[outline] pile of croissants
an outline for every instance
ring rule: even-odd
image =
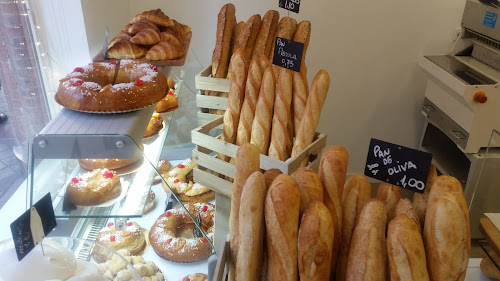
[[[145,58],[148,60],[170,60],[182,57],[187,52],[184,42],[191,32],[191,28],[176,21],[171,19],[160,9],[143,12],[137,15],[124,27],[122,31],[109,42],[106,57],[113,59],[134,59]]]
[[[364,175],[353,175],[345,182],[349,153],[341,146],[327,146],[322,155],[318,174],[309,168],[301,168],[290,176],[275,169],[267,170],[263,175],[259,166],[259,149],[254,145],[247,142],[238,149],[235,162],[236,170],[233,186],[230,219],[230,241],[229,280],[245,281],[268,280],[276,281],[335,280],[430,280],[439,281],[464,280],[470,254],[470,236],[468,211],[461,184],[453,177],[437,175],[435,168],[431,166],[424,194],[415,193],[411,201],[402,197],[400,188],[386,183],[380,183],[375,198],[371,198],[371,185]]]

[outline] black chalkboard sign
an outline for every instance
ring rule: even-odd
[[[23,259],[35,246],[31,232],[30,225],[30,209],[29,209],[13,222],[10,226],[17,255],[19,261]],[[56,225],[56,223],[50,192],[34,205],[41,219],[45,237]]]
[[[365,175],[391,184],[420,193],[424,192],[426,182],[432,159],[432,154],[405,147],[375,139],[372,138],[370,144],[364,173]]]
[[[279,0],[279,7],[299,14],[300,0]]]
[[[298,72],[300,72],[303,51],[304,49],[304,44],[300,42],[294,41],[279,37],[276,37],[273,61],[272,63],[281,67],[289,69]]]

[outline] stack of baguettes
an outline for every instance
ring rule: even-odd
[[[185,38],[191,31],[190,27],[171,19],[162,12],[160,8],[155,10],[145,11],[137,15],[124,27],[122,31],[109,42],[106,57],[114,59],[136,59],[144,57],[149,60],[172,60],[183,56],[187,51],[183,46]]]
[[[312,82],[310,92],[306,78],[304,60],[301,72],[293,73],[289,70],[271,65],[272,49],[276,35],[305,43],[303,59],[310,38],[311,24],[307,21],[300,22],[298,26],[293,18],[285,17],[278,22],[279,14],[275,11],[268,11],[261,22],[260,15],[254,15],[240,27],[236,24],[234,4],[227,4],[222,7],[219,17],[217,31],[217,41],[212,63],[212,77],[229,77],[230,83],[227,106],[224,116],[222,137],[224,141],[241,146],[246,143],[252,143],[258,147],[260,153],[283,161],[300,153],[313,142],[323,105],[328,92],[330,81],[329,74],[323,70],[319,71]],[[237,40],[229,35],[237,34]],[[229,56],[231,60],[228,65]]]
[[[345,182],[348,162],[348,153],[342,146],[331,146],[326,148],[321,158],[319,174],[308,168],[301,168],[290,177],[273,168],[262,174],[259,166],[259,150],[257,146],[246,143],[238,149],[235,162],[236,170],[233,186],[230,219],[230,237],[229,280],[247,281],[254,280],[292,281],[319,280],[411,280],[415,281],[426,280],[441,281],[464,280],[470,253],[470,238],[468,212],[461,185],[454,177],[438,176],[432,166],[425,194],[414,194],[413,202],[402,198],[398,187],[383,183],[379,187],[376,198],[371,198],[371,185],[363,175],[353,175]],[[417,217],[423,212],[423,220]]]

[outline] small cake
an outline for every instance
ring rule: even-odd
[[[154,209],[156,205],[156,201],[155,198],[156,196],[153,190],[150,190],[147,202],[143,212],[144,215],[149,213],[150,212]]]
[[[110,170],[114,170],[122,168],[137,162],[142,158],[142,151],[144,148],[142,143],[141,143],[135,153],[133,158],[127,159],[87,159],[89,158],[83,159],[78,160],[80,167],[88,171],[96,169],[103,169],[105,168]]]
[[[193,273],[195,274],[190,274],[181,279],[180,281],[204,281],[208,280],[208,275],[201,273]]]
[[[163,119],[159,114],[155,112],[152,116],[144,134],[143,138],[149,137],[158,133],[163,127]]]
[[[87,172],[71,179],[66,191],[66,195],[73,204],[83,206],[88,206],[97,205],[119,196],[121,192],[121,186],[119,178],[115,173],[116,172],[106,169],[97,169],[90,172]]]
[[[173,168],[170,162],[164,159],[160,159],[156,168],[159,174],[162,175],[164,175]],[[153,184],[158,184],[162,182],[162,181],[159,175],[155,175],[154,182]]]
[[[171,89],[166,96],[158,102],[156,108],[156,112],[161,113],[169,112],[174,110],[178,108],[178,101],[177,97],[174,92]]]
[[[111,222],[98,233],[97,242],[112,249],[116,251],[122,249],[128,250],[131,254],[136,254],[142,250],[146,245],[146,240],[143,232],[141,228],[137,223],[129,221],[126,225],[125,229],[120,230]]]

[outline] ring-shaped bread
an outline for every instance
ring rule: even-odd
[[[149,235],[150,243],[156,253],[163,258],[170,261],[184,263],[200,261],[209,257],[212,252],[212,247],[207,238],[203,236],[198,238],[191,238],[177,237],[177,231],[181,225],[194,223],[184,208],[181,206],[167,211],[158,217],[151,229]],[[184,205],[195,220],[199,212],[203,227],[208,238],[213,242],[214,220],[214,215],[215,207],[213,204],[202,202],[204,203],[188,203]]]
[[[136,254],[142,250],[146,245],[146,241],[145,236],[139,224],[129,221],[124,229],[120,230],[112,222],[108,223],[106,227],[102,228],[99,233],[97,238],[97,242],[114,250],[117,251],[121,249],[124,249],[128,251],[132,254]]]
[[[119,196],[121,192],[121,184],[119,178],[114,171],[106,169],[98,169],[84,173],[76,177],[72,178],[66,190],[66,195],[73,204],[81,206],[88,206],[97,205]]]
[[[157,67],[147,63],[130,60],[121,60],[118,70],[115,77],[116,62],[106,63],[101,62],[97,63],[92,63],[82,67],[78,67],[64,78],[60,80],[60,84],[57,92],[55,96],[57,101],[62,105],[69,108],[82,111],[95,112],[115,112],[135,110],[154,104],[164,97],[168,88],[167,79],[164,74],[158,71]]]

